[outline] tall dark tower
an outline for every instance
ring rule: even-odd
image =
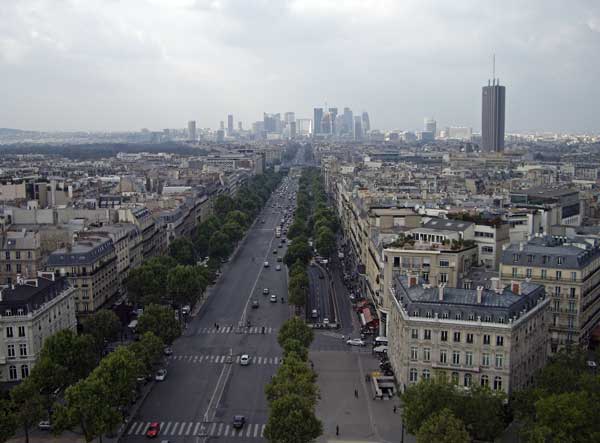
[[[493,77],[490,83],[488,80],[488,86],[482,87],[482,147],[484,151],[497,152],[501,153],[504,149],[505,121],[505,87],[499,85],[499,79],[495,79],[495,58],[494,56],[493,69]]]
[[[323,108],[314,108],[313,129],[313,136],[317,136],[316,135],[321,133],[321,123],[323,116]]]

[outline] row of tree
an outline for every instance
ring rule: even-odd
[[[423,380],[417,384],[407,388],[401,396],[403,404],[403,421],[407,431],[417,436],[417,441],[421,443],[436,441],[452,443],[466,443],[473,440],[486,441],[493,441],[503,432],[510,418],[506,406],[506,397],[503,392],[493,391],[487,387],[475,385],[468,390],[462,389],[440,375],[428,380]]]
[[[44,418],[50,419],[56,434],[68,429],[81,429],[87,441],[103,434],[114,431],[123,420],[126,409],[136,394],[136,380],[151,373],[162,354],[164,343],[171,341],[182,332],[170,309],[162,306],[149,306],[139,319],[140,340],[126,346],[121,346],[104,357],[106,344],[117,339],[121,329],[120,320],[111,310],[101,310],[87,318],[83,323],[83,332],[79,335],[71,330],[63,330],[46,339],[40,353],[39,359],[28,377],[10,391],[9,396],[0,400],[0,441],[7,441],[18,428],[24,431],[26,443],[29,439],[29,430]]]
[[[278,342],[283,350],[284,362],[265,389],[267,399],[269,403],[269,418],[265,430],[265,436],[273,443],[307,443],[314,440],[322,434],[322,425],[315,415],[315,408],[319,395],[316,383],[316,374],[308,363],[308,349],[314,337],[312,331],[300,317],[293,317],[282,326],[278,335]]]

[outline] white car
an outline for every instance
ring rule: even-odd
[[[354,338],[346,341],[347,344],[351,346],[365,346],[365,342],[362,340],[358,338]]]
[[[243,354],[240,359],[240,365],[244,366],[249,365],[250,359],[248,354]]]
[[[156,374],[155,376],[155,380],[158,381],[164,381],[166,377],[167,373],[167,370],[165,369],[159,369]]]
[[[269,288],[264,288],[263,290],[263,294],[266,295],[270,294],[269,293]]]
[[[267,261],[264,262],[264,266],[265,268],[269,267],[269,262]]]
[[[281,269],[281,265],[277,265],[276,267],[276,271],[280,271]]]
[[[270,302],[275,303],[277,302],[277,296],[275,294],[271,294],[270,298]]]
[[[52,430],[52,426],[50,421],[46,420],[45,420],[38,422],[38,428],[41,430],[48,430],[48,431]]]

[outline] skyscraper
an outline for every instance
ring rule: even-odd
[[[488,86],[482,87],[482,148],[484,151],[497,152],[501,153],[504,149],[505,119],[505,87],[499,85],[499,79],[493,78],[490,86],[490,82],[488,79]]]
[[[331,107],[333,108],[329,108],[329,112],[331,115],[331,133],[333,134],[337,133],[338,129],[337,129],[335,124],[338,113],[338,108],[336,107]]]
[[[196,121],[192,121],[194,120],[188,122],[188,139],[191,140],[196,140]]]
[[[234,122],[233,115],[231,114],[229,114],[227,118],[228,125],[227,126],[227,134],[228,136],[232,136],[234,131]]]
[[[437,131],[437,122],[432,117],[430,118],[425,118],[424,121],[424,131],[432,133],[434,138],[435,138]]]
[[[321,131],[321,122],[323,115],[323,108],[314,108],[313,129],[313,136],[319,134]]]
[[[354,140],[362,140],[363,136],[363,130],[364,132],[363,124],[364,120],[361,117],[358,116],[354,117]],[[364,115],[366,113],[363,113],[363,117]],[[368,114],[367,117],[368,119]]]
[[[287,112],[285,113],[284,114],[284,120],[286,124],[288,124],[292,122],[295,122],[295,113],[293,112]]]
[[[343,117],[344,121],[343,126],[342,133],[352,135],[354,132],[354,120],[353,113],[351,109],[347,107],[344,108]]]
[[[362,130],[366,133],[370,131],[371,129],[369,115],[366,111],[362,113]]]
[[[290,122],[289,123],[289,135],[291,139],[294,139],[296,136],[296,121],[292,121]]]
[[[329,135],[332,134],[333,124],[332,114],[329,112],[325,112],[322,117],[321,122],[321,128],[320,133]]]

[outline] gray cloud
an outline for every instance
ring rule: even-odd
[[[230,111],[247,125],[261,118],[262,112],[296,111],[298,116],[310,116],[312,107],[325,104],[370,111],[375,128],[420,129],[424,116],[434,115],[441,125],[480,126],[480,88],[491,75],[491,53],[497,53],[497,74],[507,87],[507,125],[509,130],[600,131],[596,108],[600,95],[596,84],[600,68],[600,3],[593,1],[530,0],[522,1],[316,0],[5,0],[0,18],[0,126],[40,129],[126,130],[140,128],[182,127],[188,119],[197,119],[200,126],[216,126]]]

